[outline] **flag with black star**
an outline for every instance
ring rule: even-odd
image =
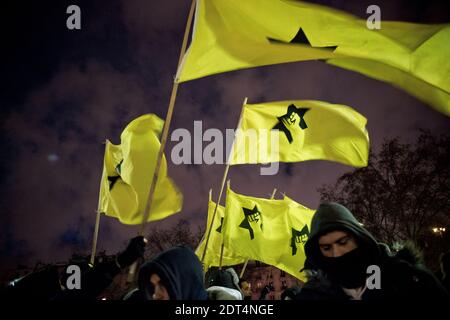
[[[225,207],[218,205],[212,226],[212,231],[209,233],[209,230],[213,217],[214,211],[216,207],[216,203],[210,200],[208,204],[208,217],[204,235],[202,240],[198,246],[195,252],[199,259],[201,260],[206,246],[206,238],[209,234],[209,238],[204,260],[205,271],[212,266],[230,266],[245,263],[245,258],[239,256],[225,246],[224,245],[223,251],[222,262],[220,265],[220,254],[223,241],[223,227],[225,211]]]
[[[122,223],[134,225],[142,223],[152,178],[156,165],[156,159],[160,146],[159,138],[164,122],[154,114],[146,114],[130,122],[122,132],[120,145],[115,145],[106,140],[102,179],[100,188],[99,211],[109,216],[119,219]],[[181,210],[183,199],[181,192],[167,174],[167,163],[164,156],[162,162],[148,221],[160,220]]]
[[[439,111],[450,116],[450,81],[448,81],[449,67],[448,63],[450,35],[450,24],[429,24],[407,23],[396,21],[383,21],[380,31],[368,29],[366,20],[336,9],[301,1],[221,0],[198,0],[196,3],[195,28],[190,45],[177,72],[175,82],[187,81],[214,74],[247,68],[298,61],[319,60],[338,67],[357,72],[377,80],[383,81],[404,90]]]
[[[224,246],[230,251],[237,255],[269,264],[277,267],[304,281],[306,276],[300,271],[303,267],[305,259],[304,244],[308,237],[311,220],[314,211],[309,209],[286,197],[281,200],[258,198],[235,193],[228,187],[227,191],[224,223],[222,229]]]
[[[328,103],[323,101],[311,100],[295,100],[293,101],[280,101],[245,105],[240,128],[237,132],[230,159],[230,165],[281,162],[298,162],[312,160],[325,160],[337,162],[355,167],[367,167],[369,154],[369,137],[366,127],[367,119],[349,106]]]

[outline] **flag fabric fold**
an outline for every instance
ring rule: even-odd
[[[132,225],[141,224],[143,219],[144,212],[148,198],[149,189],[156,165],[157,157],[160,146],[159,137],[165,122],[153,114],[146,114],[130,122],[121,134],[121,145],[115,145],[107,140],[105,147],[104,164],[100,189],[99,211],[109,216],[117,218],[121,223]],[[148,221],[160,220],[181,210],[183,201],[183,196],[175,184],[168,176],[166,159],[163,157],[152,205]]]

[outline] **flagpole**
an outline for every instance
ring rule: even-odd
[[[276,189],[275,187],[270,198],[272,201],[275,197],[275,195],[277,191],[277,187]]]
[[[211,221],[206,239],[205,247],[203,252],[201,262],[203,263],[204,261],[211,232],[213,224],[219,204],[221,200],[228,173],[230,165],[230,161],[233,154],[236,134],[236,132],[235,131],[235,136],[233,142],[227,162],[223,177],[219,194],[219,197],[216,203]],[[243,102],[241,111],[238,122],[237,129],[239,129],[241,125],[243,115],[244,107],[247,103],[248,99],[246,96]],[[219,270],[222,267],[220,266]]]
[[[98,238],[99,228],[101,213],[102,213],[100,207],[101,203],[101,199],[99,194],[99,198],[96,213],[96,220],[95,224],[94,231],[92,246],[91,256],[90,260],[90,264],[93,266],[95,262],[96,251],[97,247]],[[100,195],[103,182],[103,172],[102,174],[102,180],[100,184]],[[106,144],[107,140],[105,140],[102,144]]]
[[[241,271],[239,278],[242,278],[244,274],[246,268],[249,261],[249,259],[247,258],[244,265],[242,270]],[[273,200],[277,191],[277,187],[276,189],[275,187],[270,198],[272,200]],[[223,242],[222,245],[223,247]]]
[[[241,280],[243,276],[246,268],[249,261],[249,259],[247,258],[244,264],[243,269],[242,269],[240,274],[239,277]]]
[[[152,180],[151,186],[149,192],[147,201],[139,233],[139,235],[143,235],[150,213],[153,197],[156,187],[163,155],[167,139],[176,99],[178,87],[179,83],[174,80],[170,99],[167,113],[163,129],[161,140],[161,145],[159,150],[155,169]],[[178,69],[181,64],[183,58],[186,52],[187,42],[191,26],[195,5],[195,0],[193,0],[191,6],[186,26],[182,45],[179,58],[178,65]]]
[[[156,165],[152,180],[142,221],[138,235],[144,235],[145,227],[150,215],[151,206],[159,175],[159,172],[166,143],[175,103],[178,89],[178,82],[174,80],[166,118],[164,124],[161,140],[161,145],[158,153]],[[177,72],[185,54],[189,35],[193,18],[196,0],[192,0],[190,10],[187,21],[178,63]],[[129,276],[135,273],[137,267],[137,263],[130,266]]]
[[[202,243],[205,239],[206,230],[205,228],[205,232],[202,237],[202,238],[197,246],[195,250],[196,253]],[[209,204],[212,200],[212,188],[210,188],[209,191],[209,195],[208,210],[209,212]],[[208,222],[207,220],[206,226],[208,226]]]
[[[92,250],[91,254],[90,263],[92,266],[94,265],[96,252],[99,229],[100,219],[101,214],[100,210],[97,210],[96,219],[96,221],[94,231],[92,246]]]

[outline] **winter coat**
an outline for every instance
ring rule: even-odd
[[[224,270],[212,269],[208,272],[207,283],[208,289],[211,287],[219,287],[232,289],[236,291],[240,294],[240,298],[237,300],[242,300],[244,296],[240,289],[239,282],[239,278],[237,274],[233,268],[228,268]],[[221,300],[223,299],[212,299],[215,300]],[[224,299],[225,301],[229,299]],[[235,294],[237,293],[233,293],[233,295]]]
[[[219,286],[212,286],[206,289],[206,290],[208,294],[208,300],[243,300],[243,296],[241,292],[235,289]]]
[[[321,205],[312,219],[310,236],[305,245],[305,251],[310,267],[315,270],[296,297],[299,300],[349,300],[350,298],[338,284],[332,282],[323,270],[323,256],[318,245],[318,239],[324,234],[338,230],[345,231],[353,235],[359,244],[371,258],[371,263],[380,267],[381,283],[381,289],[366,289],[362,296],[362,300],[393,300],[406,299],[410,300],[439,299],[449,299],[449,294],[430,271],[420,265],[415,265],[395,257],[389,256],[383,245],[379,245],[373,236],[359,223],[348,209],[336,203],[327,203]]]

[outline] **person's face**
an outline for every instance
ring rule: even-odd
[[[252,294],[251,288],[251,284],[249,282],[245,281],[241,283],[241,288],[245,296],[251,296]]]
[[[160,277],[156,274],[152,274],[150,278],[150,281],[154,287],[153,299],[156,300],[170,300],[169,295],[166,288],[162,283]]]
[[[322,254],[326,257],[335,257],[333,258],[339,257],[349,252],[358,247],[355,238],[350,234],[344,231],[333,231],[324,235],[319,238],[319,247]]]

